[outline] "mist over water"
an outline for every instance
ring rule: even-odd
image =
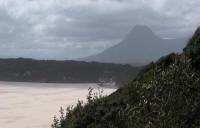
[[[85,101],[88,93],[88,88],[91,87],[95,89],[99,87],[97,84],[68,84],[46,83],[37,83],[15,82],[0,82],[0,120],[0,128],[50,128],[54,114],[58,115],[59,108],[61,106],[65,108],[70,105],[75,105],[79,99]],[[105,94],[109,94],[115,91],[116,89],[107,88],[103,88]]]

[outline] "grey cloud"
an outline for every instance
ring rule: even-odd
[[[176,1],[172,0],[163,0],[163,4],[154,6],[158,0],[147,1],[131,0],[111,0],[107,1],[99,0],[85,0],[79,3],[72,0],[64,1],[65,0],[57,1],[44,1],[40,0],[29,3],[30,1],[20,0],[15,2],[12,6],[10,4],[4,5],[0,2],[0,51],[1,49],[0,57],[25,57],[58,59],[77,58],[93,54],[99,52],[112,45],[117,43],[136,25],[147,25],[155,31],[159,36],[176,38],[177,37],[189,36],[199,24],[200,13],[199,4],[197,1],[193,0],[189,1],[185,0]],[[13,0],[8,0],[9,2],[13,2]]]

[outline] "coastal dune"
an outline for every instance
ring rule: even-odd
[[[58,112],[61,106],[65,108],[70,105],[75,105],[78,100],[82,100],[85,104],[89,86],[95,90],[100,87],[96,83],[87,84],[89,83],[79,84],[69,84],[45,83],[11,82],[0,82],[0,120],[0,127],[3,128],[46,128],[50,127],[53,120],[53,116],[55,115],[59,116]],[[103,95],[109,95],[117,89],[112,88],[103,88],[104,92]]]

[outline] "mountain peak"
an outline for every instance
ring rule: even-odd
[[[138,37],[139,38],[144,37],[148,38],[149,37],[155,37],[155,35],[151,29],[147,26],[138,25],[136,26],[130,31],[129,36],[133,36],[137,38]]]
[[[132,30],[132,31],[137,30],[150,31],[152,30],[147,26],[143,25],[136,25]]]

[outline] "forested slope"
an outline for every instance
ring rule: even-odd
[[[134,78],[138,72],[140,68],[136,67],[133,67],[129,65],[111,64],[97,63],[93,62],[71,61],[66,61],[44,60],[38,60],[19,58],[17,59],[0,59],[0,81],[10,81],[33,82],[45,82],[68,83],[93,83],[106,82],[110,82],[112,81],[117,83],[117,85],[122,85],[128,81]]]
[[[200,29],[199,27],[184,49],[183,54],[171,54],[161,58],[156,63],[151,63],[144,68],[133,81],[131,81],[109,96],[105,97],[91,93],[90,90],[88,97],[88,102],[85,106],[80,102],[73,108],[68,108],[65,116],[61,108],[61,119],[54,119],[53,128],[200,128],[200,72],[199,64],[200,60]]]

